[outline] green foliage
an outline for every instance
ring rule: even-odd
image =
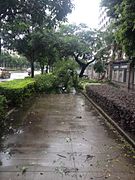
[[[85,54],[89,54],[90,57],[92,57],[95,53],[97,50],[101,48],[101,40],[98,31],[94,30],[93,30],[89,28],[84,24],[79,24],[78,26],[74,24],[71,24],[67,25],[62,25],[58,31],[60,37],[62,42],[61,43],[61,49],[62,57],[66,57],[73,56],[76,54],[84,55]]]
[[[85,88],[86,86],[91,84],[95,84],[99,85],[101,82],[101,81],[94,79],[80,79],[79,82],[79,86],[78,84],[79,89],[85,90]]]
[[[4,96],[0,95],[0,126],[1,128],[5,115],[5,110],[6,102],[6,98]]]
[[[19,19],[22,26],[23,28],[24,24],[22,23],[26,22],[23,20],[28,20],[34,24],[42,25],[44,23],[51,23],[50,21],[55,24],[57,20],[60,21],[64,20],[66,15],[71,12],[71,10],[73,6],[71,2],[71,0],[60,0],[62,1],[56,0],[26,0],[28,1],[22,0],[5,0],[7,1],[1,0],[0,3],[0,20],[5,20],[5,17],[7,22],[11,22],[14,20]]]
[[[20,80],[14,80],[0,83],[0,93],[6,97],[6,98],[10,103],[10,104],[15,106],[20,105],[22,104],[23,100],[27,98],[28,97],[29,97],[34,93],[35,89],[35,81],[31,79],[26,79],[22,80],[22,79]]]
[[[5,65],[3,66],[6,67],[14,68],[17,69],[15,68],[21,69],[25,67],[28,67],[29,65],[29,64],[26,58],[22,56],[19,56],[19,57],[15,55],[12,56],[8,53],[2,53],[0,56],[0,65],[1,63],[0,67],[1,66]]]
[[[115,32],[115,36],[118,42],[119,43],[120,43],[127,56],[132,57],[130,58],[135,57],[135,20],[135,1],[133,0],[102,0],[102,6],[103,6],[107,7],[109,16],[114,19]]]
[[[116,33],[117,40],[122,44],[124,50],[129,57],[135,57],[135,1],[133,0],[124,0],[122,4],[122,8],[120,22],[119,27]]]
[[[63,91],[68,92],[70,92],[70,89],[73,87],[77,88],[78,86],[78,79],[77,74],[75,70],[76,68],[76,64],[72,61],[68,60],[70,61],[60,61],[56,63],[55,64],[53,75],[52,73],[48,74],[46,74],[35,76],[36,91],[39,92],[51,93],[53,92],[58,93]]]
[[[56,75],[57,79],[57,83],[59,86],[63,86],[68,93],[72,87],[77,88],[78,86],[78,78],[76,70],[77,68],[77,64],[72,60],[68,60],[66,61],[58,61],[55,65],[54,74]]]
[[[35,28],[41,28],[46,27],[51,28],[57,25],[58,22],[63,21],[64,21],[68,13],[72,11],[73,6],[71,2],[71,0],[60,0],[62,1],[56,0],[29,0],[25,1],[15,0],[1,0],[0,3],[0,22],[3,22],[0,24],[2,27],[2,37],[4,44],[11,48],[13,48],[15,38],[16,39],[21,38],[20,35],[27,35],[32,32]]]
[[[56,80],[57,79],[56,76],[50,73],[51,74],[46,74],[35,76],[35,87],[37,92],[41,92],[50,93],[55,92],[57,91],[57,87]]]
[[[81,69],[79,76],[79,77],[83,77],[83,74],[86,68],[93,62],[100,57],[96,57],[95,54],[97,54],[97,52],[102,46],[102,38],[99,32],[100,31],[90,29],[84,24],[77,25],[73,24],[68,24],[70,25],[62,25],[58,31],[59,36],[61,40],[61,45],[59,48],[60,56],[65,59],[67,59],[71,57],[75,59],[75,60],[79,65]]]
[[[121,5],[123,1],[124,0],[102,0],[101,2],[101,6],[106,7],[108,10],[108,16],[112,17],[110,18],[118,19],[119,18],[120,8],[121,10]]]
[[[47,40],[50,40],[50,38],[42,38],[41,35],[40,31],[44,29],[53,29],[59,22],[67,20],[66,19],[67,14],[71,12],[73,7],[71,0],[37,0],[26,0],[28,1],[20,0],[5,0],[7,1],[2,0],[1,2],[0,0],[0,23],[1,35],[3,46],[10,49],[17,50],[19,53],[24,55],[31,64],[31,76],[34,77],[34,62],[38,59],[36,58],[47,59],[42,57],[46,52],[48,53],[45,48],[49,47],[49,50],[53,50],[49,53],[48,57],[52,59],[52,57],[55,51],[55,48],[51,48],[52,46],[50,48],[50,42],[48,46]],[[43,45],[41,41],[40,40],[44,40],[44,44]],[[35,32],[39,32],[39,34],[35,34]],[[50,36],[51,38],[51,34],[50,32]],[[46,39],[46,43],[45,45],[45,41]]]
[[[94,69],[96,73],[103,73],[105,70],[104,66],[102,61],[97,61],[94,65]]]
[[[49,29],[44,30],[40,29],[41,30],[37,29],[32,31],[29,35],[25,36],[22,38],[15,41],[15,47],[18,52],[26,57],[30,63],[36,62],[40,62],[39,63],[42,69],[44,69],[45,64],[46,65],[51,67],[53,64],[57,59],[59,53],[58,52],[58,47],[60,43],[59,42],[59,38],[53,30],[47,30]],[[32,69],[33,71],[34,74],[34,69]]]

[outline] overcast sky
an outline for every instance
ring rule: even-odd
[[[92,28],[96,28],[98,26],[98,22],[99,6],[100,0],[73,0],[73,1],[75,5],[75,10],[74,8],[72,14],[68,15],[68,22],[71,23],[77,23],[75,24],[84,23],[88,25],[88,26]]]

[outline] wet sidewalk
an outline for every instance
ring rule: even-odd
[[[98,114],[87,100],[81,95],[64,95],[46,95],[39,97],[33,102],[31,102],[31,106],[23,111],[18,111],[11,117],[11,121],[17,121],[14,126],[10,127],[9,135],[3,137],[3,142],[1,143],[0,164],[0,180],[92,180],[102,180],[106,179],[113,180],[135,180],[135,157],[125,144],[121,142],[115,131],[106,126],[103,119]]]

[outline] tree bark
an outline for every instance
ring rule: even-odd
[[[82,78],[84,73],[86,69],[90,64],[96,60],[95,58],[87,63],[83,63],[83,62],[79,60],[79,53],[78,55],[74,55],[75,59],[75,60],[80,66],[81,70],[79,76],[81,78]]]
[[[34,78],[34,61],[31,61],[31,78]]]
[[[41,72],[41,74],[44,74],[44,65],[42,64],[40,64]]]
[[[132,90],[134,90],[134,70],[135,62],[135,58],[133,58],[132,61],[132,68],[131,66],[132,70]]]
[[[82,78],[86,68],[86,66],[82,66],[81,69],[79,76],[81,78]]]
[[[130,90],[130,86],[131,82],[130,84],[131,78],[131,62],[129,66],[129,70],[128,83],[128,90]]]
[[[48,65],[46,65],[46,73],[48,73],[48,69],[49,69]]]

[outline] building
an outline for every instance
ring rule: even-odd
[[[129,60],[125,60],[121,61],[116,61],[112,62],[108,65],[108,69],[110,66],[111,72],[111,81],[116,84],[120,86],[120,87],[129,88],[133,90],[135,89],[135,65],[131,66],[131,64]]]
[[[98,20],[99,18],[98,22],[99,21],[98,25],[98,29],[102,31],[105,31],[108,26],[109,25],[111,20],[107,15],[107,9],[104,7],[100,7],[99,11],[99,15]]]

